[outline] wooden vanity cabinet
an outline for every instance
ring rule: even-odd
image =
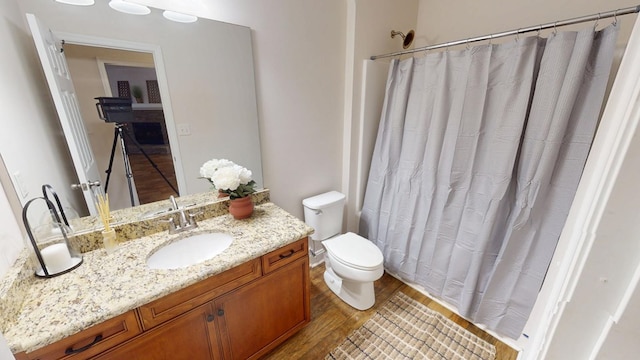
[[[281,248],[140,307],[125,314],[127,322],[112,330],[111,342],[96,341],[95,347],[90,345],[97,329],[104,329],[107,324],[123,324],[122,316],[112,319],[29,354],[23,359],[66,359],[133,360],[256,359],[286,340],[310,321],[310,289],[308,251],[308,239],[304,238]],[[65,357],[64,352],[67,348],[78,349],[87,348],[72,357]],[[124,335],[116,329],[127,328]],[[52,354],[45,357],[39,354]]]
[[[262,276],[261,259],[258,258],[239,265],[215,276],[213,276],[181,290],[144,305],[138,308],[143,329],[148,330],[173,318],[210,301],[216,297],[239,287],[261,277]]]

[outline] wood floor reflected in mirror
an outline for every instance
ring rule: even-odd
[[[129,154],[129,159],[138,194],[140,204],[145,204],[157,201],[167,200],[171,195],[178,196],[169,185],[155,169],[153,165],[141,154]],[[177,189],[177,183],[175,174],[173,161],[170,154],[149,154],[150,158],[171,184]]]

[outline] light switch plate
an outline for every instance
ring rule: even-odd
[[[28,188],[24,182],[24,180],[20,171],[17,171],[13,173],[13,174],[15,185],[19,194],[20,195],[22,199],[26,199],[29,194],[28,189]]]
[[[178,135],[183,136],[187,136],[191,135],[190,127],[188,123],[180,123],[182,124],[177,124]]]

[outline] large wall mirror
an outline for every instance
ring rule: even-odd
[[[118,71],[137,67],[155,70],[158,76],[154,79],[145,79],[143,104],[133,104],[140,111],[162,111],[166,128],[157,136],[148,135],[148,141],[155,145],[163,138],[171,148],[169,152],[176,160],[176,173],[168,174],[169,170],[162,170],[182,195],[204,192],[212,188],[208,182],[199,178],[199,169],[204,162],[213,158],[227,158],[251,170],[260,188],[263,184],[250,28],[205,19],[189,24],[172,22],[162,17],[161,11],[153,8],[151,14],[143,16],[122,14],[109,8],[106,1],[87,7],[68,6],[53,1],[23,0],[19,4],[24,12],[33,14],[65,42],[64,46],[82,114],[92,145],[98,148],[95,155],[102,170],[106,170],[114,134],[114,125],[99,118],[95,105],[97,96],[120,96],[104,85],[104,71]],[[115,209],[130,206],[125,170],[117,158],[122,154],[118,149],[113,165],[109,187],[109,193]],[[148,177],[157,177],[158,183],[166,183],[152,166],[147,169]],[[137,127],[142,135],[151,134],[153,126],[143,124]],[[167,165],[160,160],[153,159],[160,168]]]

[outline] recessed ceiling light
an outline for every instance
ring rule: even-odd
[[[146,6],[134,3],[122,1],[123,0],[111,0],[108,5],[113,9],[124,13],[136,15],[146,15],[152,11]]]
[[[93,0],[55,0],[56,2],[71,5],[76,5],[87,6],[94,5],[95,1]]]
[[[163,16],[168,19],[174,21],[184,23],[192,23],[197,21],[199,17],[192,15],[190,15],[173,11],[167,10],[163,11]]]

